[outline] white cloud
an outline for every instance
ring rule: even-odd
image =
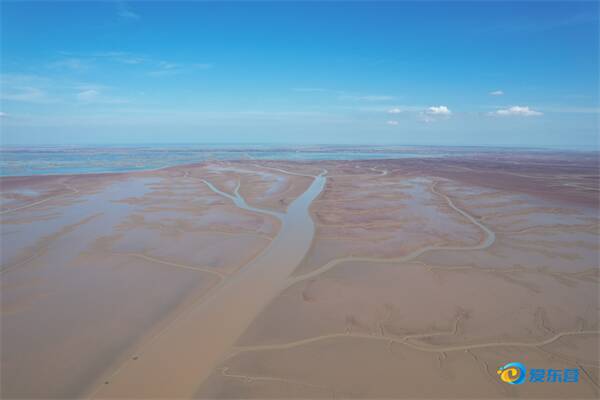
[[[394,120],[388,120],[386,123],[389,125],[395,126],[399,125],[399,122]]]
[[[8,117],[8,114],[4,112],[0,112],[0,118],[4,118]]]
[[[410,105],[412,106],[397,106],[387,110],[387,114],[397,115],[403,113],[409,113],[415,115],[418,120],[426,123],[433,122],[440,119],[445,119],[449,118],[452,114],[452,112],[447,106],[443,105],[426,107],[422,106]]]
[[[431,106],[423,111],[419,112],[417,116],[418,120],[422,122],[427,123],[433,122],[440,119],[445,119],[449,118],[452,114],[451,110],[447,106],[443,105],[437,106]]]
[[[120,0],[117,4],[117,15],[122,18],[132,20],[139,20],[141,17],[130,9],[126,3]]]
[[[78,58],[69,57],[49,64],[49,68],[62,69],[66,69],[76,71],[84,70],[88,68],[88,63],[82,59]]]
[[[86,102],[90,102],[96,100],[100,94],[100,92],[94,89],[89,89],[81,91],[77,94],[77,98],[82,101]]]
[[[449,116],[453,113],[447,108],[449,107],[442,105],[438,106],[432,106],[428,108],[425,112],[426,114],[434,116]]]
[[[540,116],[544,114],[541,112],[530,109],[528,106],[512,106],[505,109],[499,109],[494,112],[490,113],[490,115],[497,116],[523,116],[527,117],[534,116]]]
[[[208,63],[201,63],[185,64],[175,63],[164,61],[159,61],[156,66],[158,69],[148,72],[147,75],[156,77],[163,76],[168,76],[191,72],[195,70],[207,70],[212,68],[214,64]]]
[[[361,110],[366,111],[371,111],[386,112],[389,114],[413,113],[419,113],[424,111],[425,106],[419,105],[397,105],[390,108],[385,106],[377,107],[361,108]]]
[[[48,104],[55,103],[67,104],[76,101],[84,103],[121,104],[129,102],[125,99],[119,98],[106,94],[112,91],[111,87],[99,84],[87,82],[79,82],[66,78],[53,78],[31,75],[0,74],[0,99],[4,101],[25,102],[39,104]]]
[[[104,59],[125,64],[134,65],[146,63],[152,61],[146,56],[127,52],[117,51],[107,51],[103,52],[96,52],[86,56],[93,59],[97,58]]]
[[[145,73],[149,76],[166,76],[192,72],[202,70],[208,70],[214,68],[214,64],[209,62],[173,62],[154,58],[148,55],[119,51],[99,51],[90,53],[82,53],[60,52],[61,55],[69,57],[50,64],[51,67],[55,67],[68,68],[74,70],[78,69],[81,70],[100,64],[107,62],[123,64],[134,67],[141,66],[145,66],[149,68]]]
[[[120,62],[124,64],[135,65],[142,64],[147,61],[147,59],[143,57],[139,56],[127,55],[121,55],[123,56],[118,56],[114,58],[115,61]]]
[[[81,85],[75,88],[79,91],[75,95],[76,99],[83,103],[104,104],[123,104],[130,102],[126,99],[118,98],[106,93],[111,91],[110,87],[103,86],[99,85],[87,84],[85,85]]]
[[[501,90],[496,90],[488,93],[490,94],[488,95],[496,96],[500,96],[504,95],[504,92]]]
[[[39,103],[44,103],[53,102],[53,99],[48,98],[47,94],[42,90],[38,88],[32,87],[16,87],[7,93],[3,91],[3,92],[0,96],[1,100],[14,101],[24,102]]]
[[[129,19],[133,19],[135,20],[140,19],[140,16],[137,14],[131,11],[126,9],[123,9],[118,11],[118,15],[123,18]]]
[[[174,69],[179,67],[179,65],[175,63],[164,61],[160,61],[159,63],[159,67],[163,69]]]

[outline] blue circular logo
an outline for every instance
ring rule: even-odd
[[[502,381],[512,385],[520,384],[524,382],[526,374],[526,367],[522,363],[516,362],[511,362],[498,369],[497,372],[499,374]]]

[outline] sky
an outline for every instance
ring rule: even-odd
[[[0,124],[2,145],[201,143],[362,144],[585,147],[599,149],[599,1],[495,2],[482,0],[466,2],[353,1],[255,2],[168,2],[148,1],[59,2],[1,1]]]

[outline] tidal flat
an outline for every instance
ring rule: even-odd
[[[1,393],[3,398],[451,398],[598,398],[600,381],[599,348],[599,186],[598,157],[559,153],[496,152],[447,157],[353,160],[215,160],[154,170],[121,173],[1,177]],[[508,385],[499,380],[496,369],[513,360],[532,368],[579,369],[578,383]]]

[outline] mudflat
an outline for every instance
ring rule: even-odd
[[[409,398],[488,397],[597,398],[599,394],[599,195],[597,158],[563,153],[550,155],[499,152],[460,158],[301,162],[252,160],[204,163],[144,172],[112,174],[1,178],[2,208],[1,296],[2,396],[6,398],[293,398]],[[513,360],[534,368],[579,370],[578,383],[508,385],[500,380],[495,370]]]

